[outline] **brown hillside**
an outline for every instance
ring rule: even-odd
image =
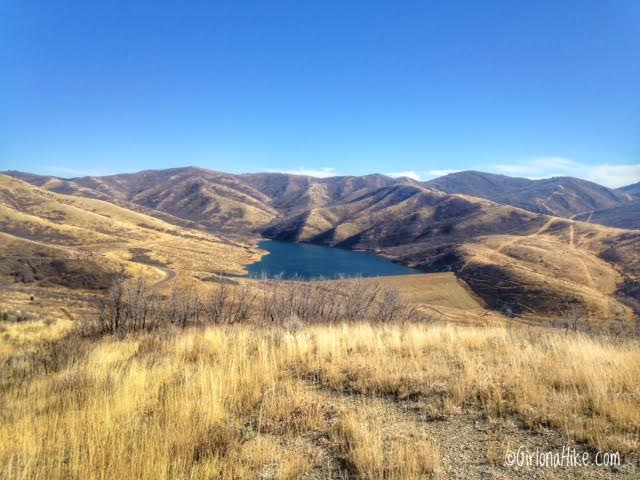
[[[640,198],[640,182],[638,182],[633,184],[618,188],[617,191],[635,197]]]
[[[498,203],[519,207],[533,212],[569,218],[578,214],[615,207],[626,204],[630,200],[629,196],[619,191],[607,188],[592,182],[570,177],[557,177],[540,180],[532,180],[472,171],[466,171],[451,174],[428,181],[424,185],[452,194],[464,194],[488,199]]]
[[[250,186],[238,180],[238,176],[197,168],[189,167],[164,170],[143,171],[136,173],[97,177],[85,177],[73,179],[61,179],[53,177],[43,177],[17,172],[7,172],[29,182],[55,192],[99,199],[119,204],[129,208],[131,204],[150,209],[144,212],[157,217],[157,212],[192,222],[197,226],[212,231],[224,231],[228,232],[249,231],[272,220],[277,212],[268,205],[269,198]]]
[[[323,178],[275,173],[241,174],[240,179],[263,193],[271,199],[271,205],[281,211],[299,210],[326,206],[351,199],[374,189],[397,184],[400,181],[386,176],[377,174],[358,177],[350,176]]]
[[[192,221],[201,228],[230,233],[246,238],[256,232],[263,232],[267,237],[292,241],[305,241],[375,251],[430,272],[455,271],[490,307],[524,313],[533,312],[554,315],[571,304],[580,304],[600,318],[630,318],[629,306],[638,310],[639,232],[619,230],[553,217],[471,196],[448,194],[407,179],[396,180],[383,176],[317,178],[273,173],[232,175],[192,167],[105,177],[90,177],[68,180],[13,173],[50,190],[64,191],[87,197],[112,199],[114,203],[144,211],[175,224]],[[471,179],[476,187],[492,181],[495,189],[534,186],[553,200],[559,203],[558,189],[565,192],[589,189],[592,184],[572,179],[554,179],[540,182],[467,172],[456,177]],[[38,234],[61,245],[74,241],[67,228],[41,226]],[[590,189],[590,203],[571,203],[564,213],[593,206],[604,199],[615,200],[603,186]],[[86,233],[89,238],[102,234],[112,237],[117,230],[111,225]],[[163,257],[154,242],[150,248],[143,240],[136,248],[152,250],[155,257]],[[28,218],[13,221],[13,229],[29,228]],[[240,269],[243,262],[233,260],[225,270]]]
[[[581,214],[574,217],[577,220],[619,228],[632,229],[640,229],[640,198],[632,202],[622,205],[606,209],[593,211],[588,213]]]
[[[182,272],[203,277],[217,271],[242,274],[242,267],[257,257],[249,248],[209,234],[176,226],[150,216],[128,210],[103,201],[59,194],[41,189],[11,177],[0,175],[0,232],[3,238],[0,254],[3,258],[1,274],[13,276],[17,280],[27,282],[70,276],[74,269],[88,269],[88,273],[100,277],[95,286],[104,286],[103,272],[116,272],[121,268],[142,270],[157,280]],[[88,280],[78,286],[90,286]]]
[[[405,185],[382,188],[351,202],[331,207],[317,208],[285,218],[266,229],[266,235],[278,239],[315,242],[344,247],[377,251],[409,265],[417,266],[427,271],[454,271],[470,285],[490,306],[522,313],[533,312],[557,315],[570,304],[580,304],[595,316],[610,319],[630,319],[632,314],[625,302],[631,305],[636,301],[623,291],[624,280],[637,279],[640,268],[637,252],[640,247],[640,232],[628,232],[537,214],[524,210],[471,197],[448,195],[421,187]]]

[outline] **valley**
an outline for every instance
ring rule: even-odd
[[[25,283],[35,279],[40,283],[82,278],[80,287],[103,288],[116,271],[141,271],[153,282],[168,283],[172,275],[204,281],[215,274],[245,275],[249,264],[256,274],[257,262],[266,252],[257,247],[261,237],[288,242],[302,242],[371,252],[426,273],[453,272],[490,309],[528,321],[548,323],[576,308],[598,329],[624,331],[635,330],[640,303],[634,286],[640,277],[640,231],[607,227],[576,219],[581,208],[606,207],[625,200],[628,192],[616,192],[582,181],[534,182],[473,172],[453,174],[423,184],[407,178],[393,179],[382,175],[318,178],[273,173],[234,175],[190,167],[111,176],[64,179],[12,172],[2,178],[3,235],[7,238],[3,273]],[[536,188],[548,196],[548,188],[559,188],[568,195],[564,202],[575,207],[563,212],[575,219],[535,212],[537,208],[509,198],[482,199],[488,184],[514,196],[518,186],[525,190],[524,198],[533,198],[526,188]],[[80,269],[75,274],[59,275],[61,264],[67,270]],[[529,209],[495,201],[511,201]],[[447,193],[442,190],[462,190],[468,193]]]
[[[231,175],[189,168],[109,177],[62,179],[20,174],[0,175],[0,390],[3,408],[0,418],[0,477],[93,478],[256,478],[308,479],[343,478],[536,478],[534,469],[511,470],[502,460],[514,445],[553,450],[572,443],[582,452],[619,451],[623,463],[616,468],[563,471],[557,478],[635,478],[638,464],[637,352],[640,230],[613,228],[564,216],[550,215],[466,194],[447,193],[409,179],[393,179],[380,175],[321,179],[280,174]]]
[[[50,2],[7,0],[0,8],[0,480],[640,480],[640,0],[597,1],[325,2]]]

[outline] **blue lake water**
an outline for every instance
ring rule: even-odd
[[[267,240],[259,243],[259,248],[271,252],[259,261],[247,267],[250,277],[257,277],[265,273],[269,278],[279,275],[286,279],[296,278],[311,279],[320,277],[330,279],[345,276],[349,277],[356,276],[368,277],[411,274],[421,273],[419,270],[397,264],[383,257],[368,252],[356,252],[342,249],[318,245]]]

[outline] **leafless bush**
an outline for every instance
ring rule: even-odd
[[[113,334],[146,328],[153,315],[156,302],[152,294],[152,290],[143,277],[128,279],[121,274],[116,277],[106,296],[100,299],[98,307],[99,309],[98,322],[102,330]]]
[[[181,280],[174,282],[169,295],[163,298],[153,293],[153,288],[141,277],[127,279],[120,274],[100,303],[99,323],[100,331],[115,334],[144,329],[154,325],[169,323],[183,328],[188,325],[209,323],[218,324],[233,324],[256,320],[268,323],[289,324],[294,320],[302,323],[371,321],[387,323],[422,319],[422,313],[403,299],[398,291],[377,281],[358,278],[323,281],[288,280],[263,278],[258,282],[235,284],[222,276],[215,278],[213,286],[203,293],[194,281]]]
[[[362,279],[355,279],[341,282],[344,286],[344,290],[347,294],[347,300],[345,304],[344,320],[348,321],[352,321],[369,318],[376,301],[382,290],[381,284],[374,282],[367,282]]]
[[[233,289],[232,293],[229,298],[224,310],[223,321],[228,324],[239,323],[246,321],[250,318],[252,312],[256,297],[255,289],[248,285],[242,285]]]
[[[205,318],[212,323],[223,323],[226,308],[231,294],[229,286],[225,283],[223,278],[217,276],[215,288],[210,291],[205,300],[204,310]]]
[[[389,322],[397,318],[398,314],[400,314],[405,307],[405,303],[396,289],[382,289],[381,294],[379,312],[379,321],[385,323]]]
[[[275,322],[282,323],[294,318],[306,323],[315,322],[323,322],[334,323],[340,321],[352,322],[362,320],[367,320],[386,323],[403,320],[416,320],[420,318],[420,312],[402,298],[398,290],[376,281],[357,278],[328,281],[294,279],[285,281],[280,278],[268,279],[263,277],[260,283],[262,320],[271,323]]]
[[[201,313],[203,309],[203,303],[199,292],[195,282],[182,280],[174,282],[170,295],[166,303],[165,311],[168,321],[181,327],[185,327],[188,323],[199,322]]]
[[[572,331],[583,331],[588,329],[587,313],[584,307],[580,304],[568,302],[561,308],[560,317],[555,323],[555,325],[566,329],[567,332]]]

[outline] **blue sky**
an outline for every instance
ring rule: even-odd
[[[264,1],[120,2],[6,0],[0,3],[0,167],[69,177],[191,165],[233,172],[286,171],[319,175],[380,173],[409,175],[425,179],[450,171],[473,169],[537,178],[555,175],[573,175],[614,186],[640,181],[640,3],[636,0],[490,1]]]

